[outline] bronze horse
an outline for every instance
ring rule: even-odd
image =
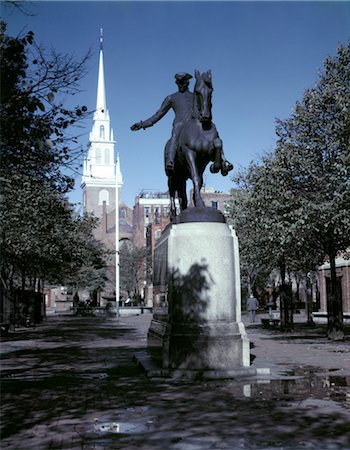
[[[213,162],[210,167],[212,174],[221,171],[222,176],[226,176],[233,167],[225,158],[223,152],[222,140],[220,139],[216,128],[212,120],[212,94],[213,90],[211,70],[201,74],[196,69],[195,74],[196,81],[193,94],[193,101],[192,114],[188,121],[184,124],[179,136],[174,168],[173,173],[168,173],[168,184],[171,203],[171,218],[174,219],[176,215],[175,198],[177,193],[181,211],[187,208],[188,204],[186,189],[186,180],[191,179],[193,183],[193,199],[195,207],[203,207],[205,206],[200,193],[203,183],[203,174],[209,162]]]

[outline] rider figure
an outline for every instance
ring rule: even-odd
[[[138,122],[131,126],[131,130],[135,131],[153,126],[157,122],[172,108],[175,113],[173,124],[172,134],[165,147],[165,170],[168,175],[173,173],[174,167],[174,161],[178,144],[179,135],[183,125],[191,116],[193,100],[193,93],[189,91],[189,80],[193,77],[187,73],[177,73],[175,76],[176,83],[178,87],[178,92],[170,95],[165,98],[159,110],[152,116],[146,120]]]

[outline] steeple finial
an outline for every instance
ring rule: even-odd
[[[100,50],[103,50],[103,28],[100,28]]]

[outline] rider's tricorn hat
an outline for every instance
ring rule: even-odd
[[[176,81],[182,82],[183,81],[187,81],[194,77],[191,75],[185,72],[180,72],[182,73],[177,73],[175,76]]]

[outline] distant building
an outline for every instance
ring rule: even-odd
[[[119,205],[119,241],[121,242],[127,240],[133,242],[134,233],[133,228],[133,208],[130,208],[127,204],[120,200]]]
[[[66,313],[71,312],[73,305],[73,293],[68,290],[66,286],[58,286],[56,287],[49,287],[44,289],[45,302],[46,314],[49,315],[53,313]]]
[[[145,247],[146,245],[147,228],[150,224],[159,223],[161,219],[167,218],[169,224],[170,206],[170,198],[168,193],[157,192],[153,191],[143,191],[135,198],[134,215],[133,221],[134,227],[134,245],[138,247]]]
[[[346,323],[350,323],[350,249],[346,252],[339,254],[336,260],[337,287],[342,301],[342,310]],[[320,300],[320,311],[314,314],[315,321],[320,321],[327,322],[327,297],[330,291],[330,264],[327,260],[319,269],[319,278]]]
[[[225,193],[218,191],[213,188],[209,187],[203,187],[201,191],[201,196],[205,204],[205,206],[214,208],[221,211],[225,216],[226,210],[226,204],[232,197],[232,193]],[[193,203],[193,190],[191,189],[189,201],[190,207],[194,206]]]

